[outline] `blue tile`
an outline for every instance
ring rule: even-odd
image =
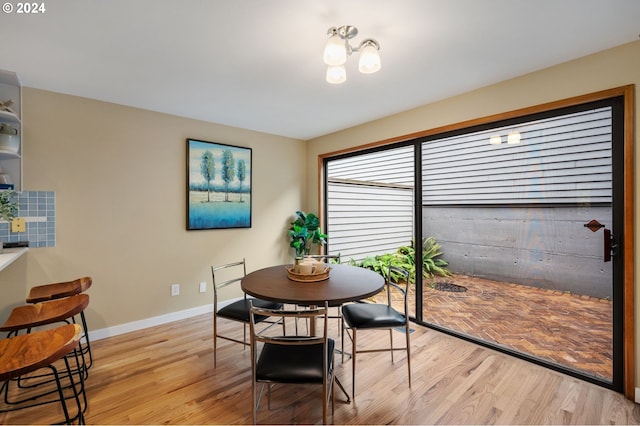
[[[47,222],[26,222],[26,233],[14,233],[10,231],[10,224],[6,223],[0,223],[0,241],[7,242],[14,242],[28,240],[30,243],[30,247],[54,247],[56,242],[55,233],[56,235],[56,204],[55,206],[56,197],[54,191],[24,191],[18,194],[18,217],[45,217]]]

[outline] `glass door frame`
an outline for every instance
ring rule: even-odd
[[[619,262],[620,266],[617,273],[621,275],[622,284],[617,291],[614,281],[614,298],[620,301],[618,307],[614,307],[614,320],[622,323],[621,327],[614,328],[614,340],[621,348],[614,348],[614,354],[620,357],[619,362],[622,367],[614,371],[614,377],[611,388],[622,393],[629,399],[633,400],[635,393],[635,334],[634,239],[634,179],[634,103],[635,85],[628,85],[620,87],[476,119],[432,129],[335,152],[319,155],[319,182],[321,182],[318,201],[323,223],[326,228],[326,179],[324,168],[327,160],[338,155],[386,146],[405,144],[410,141],[415,142],[415,192],[416,212],[420,212],[422,193],[421,153],[422,142],[443,134],[459,132],[465,129],[486,127],[520,121],[524,117],[595,102],[619,98],[623,112],[623,134],[618,136],[623,140],[622,158],[613,159],[614,164],[623,164],[622,170],[614,170],[619,176],[623,183],[615,187],[614,199],[622,200],[623,206],[616,209],[619,213],[614,212],[614,220],[616,227]],[[422,240],[422,214],[415,213],[414,226],[416,234],[415,241],[419,244]],[[428,326],[422,319],[422,297],[416,297],[416,323]],[[422,250],[416,247],[416,265],[422,264],[421,254]],[[542,364],[549,368],[556,368],[525,356],[519,356],[536,363]],[[416,294],[422,294],[422,286],[419,280],[416,289]],[[564,373],[576,376],[573,372],[559,369]],[[492,346],[470,339],[466,339],[485,346]],[[589,377],[578,377],[589,381]],[[598,385],[605,385],[597,380]]]

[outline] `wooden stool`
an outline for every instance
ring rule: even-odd
[[[75,349],[78,345],[82,335],[82,328],[76,324],[68,324],[56,328],[17,336],[5,339],[0,339],[0,380],[5,397],[5,403],[18,405],[10,408],[0,407],[0,412],[12,411],[60,401],[67,425],[77,419],[80,424],[84,424],[84,410],[86,410],[86,395],[84,391],[83,374],[78,370],[78,389],[67,356],[74,352],[77,364],[78,356]],[[44,368],[50,369],[55,380],[56,389],[51,392],[41,394],[35,397],[26,397],[19,401],[9,402],[9,381]],[[77,415],[71,417],[65,401],[71,398],[75,399],[77,410]],[[61,375],[53,364],[63,358],[67,372]],[[38,400],[42,396],[57,393],[58,399]],[[72,389],[73,395],[65,396],[64,389]],[[83,410],[79,394],[83,396],[85,406]],[[63,387],[63,381],[69,381],[69,385]],[[25,404],[31,400],[31,404]]]
[[[26,301],[29,303],[35,303],[71,296],[78,294],[83,293],[91,287],[92,283],[92,277],[83,277],[72,281],[55,283],[32,287]]]
[[[88,370],[91,366],[92,360],[89,337],[84,318],[84,311],[89,303],[89,295],[85,294],[78,294],[70,297],[43,302],[20,306],[13,309],[8,319],[0,327],[0,331],[8,332],[8,337],[17,336],[22,329],[27,333],[31,332],[32,328],[53,324],[59,322],[76,323],[75,316],[80,315],[82,322],[82,336],[85,342],[84,344],[80,343],[81,352],[84,360],[84,355],[88,354],[89,360],[84,366],[85,374],[88,374]]]
[[[55,283],[32,287],[26,300],[29,303],[37,303],[71,296],[83,293],[91,287],[92,283],[92,278],[87,276],[70,281]],[[89,362],[87,368],[90,368],[92,364],[92,355],[90,349],[90,344],[88,336],[88,329],[86,323],[86,319],[83,310],[80,315],[83,326],[84,334],[84,344],[80,344],[83,350],[83,354],[88,354],[89,358]]]

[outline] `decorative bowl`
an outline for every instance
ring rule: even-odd
[[[321,281],[325,280],[329,278],[329,273],[331,268],[327,265],[325,265],[324,269],[315,272],[311,274],[306,274],[296,273],[293,265],[287,265],[286,268],[288,274],[288,278],[291,280],[301,282],[314,282]]]

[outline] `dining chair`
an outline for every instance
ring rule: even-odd
[[[334,400],[333,386],[335,381],[334,370],[334,355],[335,341],[327,337],[328,302],[325,302],[323,307],[291,310],[266,309],[252,306],[250,326],[251,334],[252,390],[253,423],[256,424],[258,410],[265,385],[267,386],[268,408],[270,409],[272,387],[276,384],[310,384],[322,386],[323,406],[323,424],[327,423],[328,402],[330,397],[333,410]],[[258,331],[256,325],[258,319],[263,317],[284,320],[288,318],[316,321],[318,317],[322,318],[322,332],[319,336],[297,334],[293,336],[274,335],[266,330]],[[261,384],[259,393],[257,384]]]
[[[407,352],[408,381],[409,387],[411,387],[410,346],[410,334],[408,312],[408,291],[410,279],[409,271],[390,265],[385,285],[387,294],[387,303],[358,303],[350,304],[342,306],[342,326],[343,332],[342,337],[343,341],[345,333],[351,338],[352,344],[352,396],[355,400],[356,353],[364,353],[390,351],[392,364],[394,362],[393,353],[400,350]],[[357,330],[389,330],[390,346],[386,348],[365,349],[357,350]],[[392,305],[391,288],[397,289],[403,295],[403,312],[399,312]],[[405,347],[394,347],[393,340],[393,329],[404,332],[406,339]]]
[[[252,301],[254,306],[272,309],[280,309],[283,305],[280,303],[272,302],[250,297],[243,293],[242,299],[233,302],[222,307],[218,307],[218,291],[233,284],[239,284],[246,274],[246,265],[244,257],[242,261],[234,262],[218,266],[212,266],[213,288],[214,292],[213,317],[214,368],[217,368],[217,338],[223,339],[248,346],[250,344],[247,340],[247,326],[250,321],[250,301]],[[218,331],[218,317],[233,321],[239,322],[243,324],[243,341],[229,336],[220,335]],[[256,317],[257,322],[263,322],[268,319],[265,317]]]

